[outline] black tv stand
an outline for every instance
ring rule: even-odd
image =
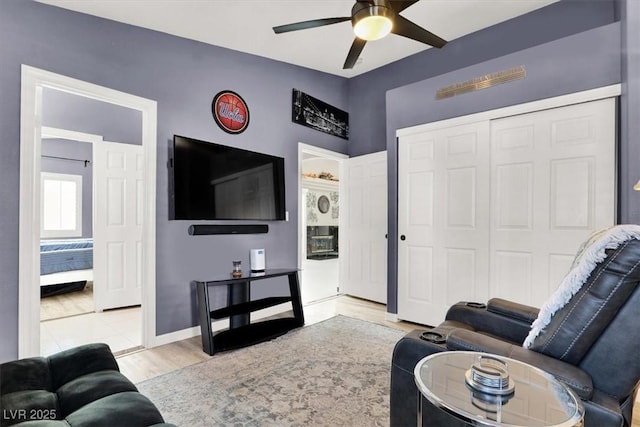
[[[230,273],[225,276],[207,281],[194,281],[196,286],[203,350],[210,355],[221,351],[239,348],[269,340],[284,334],[290,330],[304,325],[304,319],[300,295],[297,269],[268,269],[261,273],[249,273],[237,278],[231,277]],[[288,276],[290,296],[276,296],[250,301],[250,290],[251,282],[281,276]],[[250,318],[251,312],[285,303],[291,301],[294,317],[280,318],[251,323]],[[224,286],[228,287],[228,306],[210,311],[208,288],[212,286]],[[229,328],[213,335],[211,320],[229,318]]]

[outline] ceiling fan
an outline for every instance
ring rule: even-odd
[[[352,44],[342,69],[351,69],[355,64],[367,41],[377,40],[391,33],[406,37],[439,48],[443,47],[447,42],[443,39],[419,26],[400,15],[402,11],[420,0],[357,0],[352,8],[351,16],[319,19],[299,22],[273,27],[276,34],[324,26],[351,20],[356,37]]]

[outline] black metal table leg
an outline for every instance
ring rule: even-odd
[[[248,281],[242,283],[228,284],[228,305],[231,306],[250,301],[250,282]],[[229,317],[230,330],[250,324],[250,313],[244,313],[242,314],[233,315]]]
[[[211,317],[209,309],[209,299],[207,287],[204,282],[195,282],[196,287],[199,312],[199,316],[203,351],[212,356],[214,352],[214,346],[211,323]]]
[[[304,318],[301,300],[301,296],[299,286],[298,276],[297,271],[288,275],[290,291],[291,301],[294,314],[294,318],[299,322],[299,326],[304,326]]]

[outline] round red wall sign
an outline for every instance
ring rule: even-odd
[[[245,102],[237,93],[227,90],[217,93],[213,99],[212,106],[212,114],[217,124],[226,132],[234,134],[238,134],[242,132],[247,128],[249,121],[249,110]]]

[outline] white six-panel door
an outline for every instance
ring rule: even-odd
[[[491,272],[490,295],[539,307],[556,288],[568,271],[579,246],[591,232],[615,224],[615,102],[612,98],[510,117],[492,121],[492,179],[491,192],[492,202],[490,246]]]
[[[142,201],[143,193],[143,151],[141,146],[109,142],[93,144],[94,172],[94,289],[94,303],[97,311],[113,308],[137,305],[141,303],[142,230],[143,220]]]
[[[342,291],[346,294],[386,304],[387,298],[387,189],[387,158],[386,151],[355,157],[348,159],[348,213],[347,270]]]
[[[485,301],[490,297],[500,297],[535,306],[541,305],[553,291],[567,272],[580,243],[593,231],[613,224],[615,220],[615,100],[607,99],[592,102],[403,136],[399,144],[399,184],[398,318],[424,324],[439,324],[449,306],[458,301]]]
[[[592,231],[612,225],[615,219],[615,101],[611,98],[585,103],[403,136],[400,140],[398,154],[398,223],[400,239],[398,253],[398,318],[425,324],[439,324],[449,306],[458,301],[485,301],[490,297],[500,297],[535,306],[540,306],[556,288],[566,273],[580,244]]]
[[[398,317],[404,320],[433,325],[442,321],[449,305],[465,298],[482,299],[487,295],[488,263],[488,249],[489,199],[489,122],[481,122],[404,137],[399,145],[399,207],[398,228],[400,237],[398,255]]]

